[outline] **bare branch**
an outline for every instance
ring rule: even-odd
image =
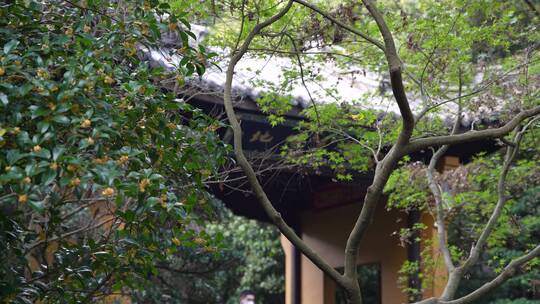
[[[307,93],[314,110],[316,115],[317,123],[318,128],[320,129],[321,125],[320,120],[320,116],[318,108],[316,103],[313,98],[309,89],[306,84],[305,79],[304,71],[302,61],[296,43],[291,35],[284,33],[284,35],[288,37],[294,49],[298,64],[300,72],[301,82],[303,86]]]
[[[509,76],[511,76],[511,73],[532,63],[540,61],[538,60],[532,60],[524,64],[520,64],[511,68],[507,71],[495,78],[491,79],[485,83],[482,83],[478,85],[469,92],[460,96],[457,96],[440,101],[436,103],[428,104],[420,110],[420,111],[416,116],[416,122],[420,121],[427,113],[436,108],[445,104],[451,103],[464,98],[473,96],[485,91],[495,84]]]
[[[435,167],[438,162],[448,149],[448,146],[443,146],[434,153],[431,159],[428,167],[426,173],[428,181],[429,187],[434,197],[436,207],[435,210],[435,219],[437,226],[437,232],[439,244],[439,248],[443,256],[446,267],[449,272],[453,271],[455,267],[452,261],[447,242],[444,216],[444,212],[442,191],[440,185],[435,181],[434,176],[436,170]]]
[[[428,166],[426,173],[428,181],[429,187],[434,197],[436,206],[435,211],[435,219],[437,226],[437,236],[439,240],[439,248],[442,254],[449,276],[448,280],[442,295],[441,296],[442,299],[447,299],[449,295],[453,295],[458,286],[462,276],[461,268],[456,270],[449,250],[446,232],[445,215],[445,211],[443,205],[444,200],[441,186],[435,181],[434,176],[436,170],[436,166],[439,160],[447,151],[449,147],[448,145],[444,145],[437,150],[432,157]],[[458,95],[459,99],[458,106],[458,110],[456,114],[456,118],[451,133],[452,135],[456,133],[461,123],[462,107],[462,103],[461,99],[463,86],[462,77],[462,70],[459,71]]]
[[[469,256],[462,266],[461,268],[466,271],[478,261],[482,249],[495,227],[502,212],[504,206],[507,200],[507,196],[505,195],[506,187],[506,179],[510,169],[510,167],[518,152],[520,143],[524,134],[527,129],[536,119],[531,119],[515,136],[512,147],[508,145],[503,165],[497,185],[497,193],[498,199],[495,207],[485,227],[471,251]]]
[[[512,119],[502,127],[489,129],[478,131],[471,131],[461,134],[456,135],[436,136],[428,138],[420,138],[411,140],[402,151],[403,155],[406,155],[432,146],[453,145],[470,142],[478,140],[500,138],[510,133],[523,121],[528,118],[540,114],[540,106],[536,106],[536,107],[520,112]]]
[[[234,134],[234,152],[239,165],[241,166],[258,200],[271,220],[288,239],[305,255],[322,270],[339,284],[343,286],[347,285],[340,274],[326,262],[297,236],[293,229],[286,224],[279,213],[277,212],[268,198],[253,169],[249,163],[244,153],[242,145],[242,130],[234,110],[231,94],[235,66],[247,51],[252,40],[259,34],[262,29],[270,25],[281,18],[288,12],[294,2],[291,0],[276,14],[263,22],[256,25],[248,35],[238,50],[235,51],[227,68],[225,85],[224,90],[224,104],[227,116]]]
[[[473,301],[482,297],[501,285],[507,280],[515,275],[519,268],[525,265],[530,261],[535,258],[540,256],[540,245],[535,247],[535,248],[524,255],[511,261],[498,276],[489,282],[483,285],[479,288],[467,295],[458,299],[450,301],[440,301],[439,304],[462,304],[469,303]]]
[[[116,220],[116,217],[112,217],[99,223],[94,225],[88,225],[84,227],[68,232],[59,236],[53,237],[47,240],[48,241],[42,240],[38,241],[28,246],[26,250],[27,253],[36,247],[46,242],[50,242],[65,238],[76,234],[95,229],[115,220]]]
[[[401,62],[396,50],[393,38],[382,16],[371,1],[363,0],[364,4],[376,22],[381,33],[384,39],[384,51],[388,63],[393,93],[400,110],[403,120],[403,127],[394,146],[390,150],[383,160],[377,163],[375,170],[374,179],[372,183],[368,188],[364,200],[361,212],[348,238],[345,253],[345,276],[351,280],[356,280],[356,268],[359,243],[373,219],[375,210],[381,198],[382,192],[387,181],[391,173],[402,155],[401,151],[406,145],[411,137],[414,126],[414,117],[410,109],[403,84]]]
[[[540,17],[540,9],[538,9],[532,1],[528,0],[524,0],[524,1],[529,7],[532,12],[538,17]]]
[[[367,41],[378,47],[380,49],[384,51],[385,49],[384,45],[379,41],[362,32],[347,25],[338,20],[326,12],[314,5],[305,1],[301,0],[293,0],[293,1],[306,7],[316,12],[332,22],[342,28],[361,37]]]
[[[401,113],[403,121],[403,129],[397,141],[396,145],[402,145],[409,141],[415,122],[414,116],[411,110],[405,91],[403,82],[401,61],[396,49],[393,37],[383,17],[372,2],[371,0],[363,0],[363,2],[377,24],[384,41],[384,52],[388,63],[391,83],[393,93]]]

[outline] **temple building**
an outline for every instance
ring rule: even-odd
[[[270,200],[288,224],[310,246],[334,268],[342,270],[346,240],[362,207],[363,196],[373,177],[371,172],[355,173],[351,182],[338,182],[330,172],[318,171],[297,171],[280,166],[272,167],[279,158],[279,146],[291,135],[295,133],[294,127],[304,118],[300,112],[311,104],[305,90],[312,90],[311,94],[319,101],[325,100],[324,92],[314,84],[292,85],[287,93],[291,96],[292,108],[285,116],[285,122],[273,127],[255,102],[261,93],[283,80],[279,78],[280,70],[293,67],[295,63],[288,58],[264,58],[248,56],[238,64],[233,84],[234,105],[243,129],[243,144],[247,155],[258,163],[256,170],[262,169],[259,178]],[[397,304],[411,301],[405,289],[422,289],[424,297],[439,295],[444,287],[446,273],[437,246],[436,231],[432,215],[412,210],[408,212],[387,209],[384,201],[380,201],[374,220],[361,243],[359,255],[359,274],[361,278],[364,299],[366,303]],[[343,294],[329,278],[295,248],[286,238],[282,237],[281,241],[286,257],[286,304],[336,304],[345,303]],[[183,88],[174,83],[169,84],[169,89],[177,93],[180,102],[187,102],[216,117],[224,117],[223,94],[226,60],[220,69],[210,69],[201,77],[192,77]],[[351,73],[344,75],[335,64],[328,62],[319,67],[311,67],[311,71],[324,70],[326,77],[320,86],[332,87],[340,96],[334,96],[334,102],[345,102],[349,96],[364,96],[378,92],[383,96],[389,89],[388,81],[382,76],[359,68]],[[221,200],[236,214],[262,221],[270,221],[244,179],[240,179],[230,187],[217,184],[211,191]],[[482,141],[451,147],[441,161],[438,170],[447,170],[469,161],[473,155],[482,151],[492,151],[499,148],[494,141]],[[435,264],[429,276],[400,278],[400,269],[406,261],[420,261],[422,252],[429,252]],[[174,70],[181,59],[176,55],[169,55],[166,50],[146,50],[146,55],[152,64]],[[398,113],[397,106],[391,97],[364,102],[359,105],[387,116]],[[396,232],[403,228],[411,227],[416,223],[422,223],[429,227],[418,236],[419,241],[402,244]],[[421,151],[411,156],[411,159],[426,162],[431,155],[429,151]],[[462,131],[466,130],[474,120],[477,124],[479,118],[464,117]],[[225,141],[231,142],[232,134],[229,129],[218,130]],[[223,183],[228,185],[228,180],[236,180],[243,174],[239,173],[225,179]],[[413,109],[417,101],[411,97]]]

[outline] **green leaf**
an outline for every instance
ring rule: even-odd
[[[15,48],[19,45],[19,41],[15,40],[12,40],[10,41],[4,45],[4,54],[8,54]]]
[[[52,157],[53,161],[57,161],[60,156],[64,153],[65,149],[65,147],[61,146],[55,146],[53,149],[52,153]]]
[[[41,176],[41,181],[44,185],[48,185],[52,183],[56,177],[56,171],[52,170],[46,170]]]
[[[33,105],[29,107],[29,109],[32,114],[32,118],[34,118],[42,116],[46,116],[50,114],[51,112],[49,108],[43,107]]]
[[[6,159],[9,165],[13,165],[19,160],[25,157],[27,155],[21,153],[17,150],[9,150],[6,155]]]
[[[57,115],[53,117],[53,121],[54,121],[60,124],[68,124],[70,123],[70,119],[67,117],[63,115]]]
[[[0,93],[0,100],[4,106],[8,104],[9,103],[8,96],[5,94],[1,92]]]
[[[31,155],[37,157],[43,158],[45,159],[49,159],[51,155],[50,156],[50,151],[47,149],[43,149],[38,152],[32,152]]]
[[[49,128],[50,124],[51,123],[44,121],[37,123],[37,128],[40,133],[42,134],[46,132]]]
[[[28,201],[29,205],[35,210],[39,212],[42,212],[44,209],[44,203],[41,201]]]

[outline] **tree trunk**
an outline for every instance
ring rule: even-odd
[[[347,292],[347,300],[348,304],[362,304],[362,300],[360,292],[359,291],[355,291]]]
[[[353,280],[348,288],[345,288],[345,290],[347,298],[347,303],[350,304],[363,304],[360,287],[358,282],[357,280]]]

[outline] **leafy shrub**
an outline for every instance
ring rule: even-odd
[[[156,263],[167,260],[180,247],[211,251],[211,243],[198,241],[203,238],[189,225],[194,218],[211,211],[203,182],[223,163],[224,149],[215,132],[216,122],[161,89],[163,79],[182,79],[195,71],[203,73],[206,54],[203,48],[182,47],[183,62],[172,75],[163,70],[150,68],[141,58],[144,49],[160,47],[161,32],[176,32],[187,42],[190,26],[181,15],[168,13],[168,5],[155,1],[21,1],[3,1],[0,5],[0,189],[0,299],[17,303],[28,303],[37,301],[71,303],[109,296],[120,297],[129,296],[131,290],[139,288],[156,273]]]

